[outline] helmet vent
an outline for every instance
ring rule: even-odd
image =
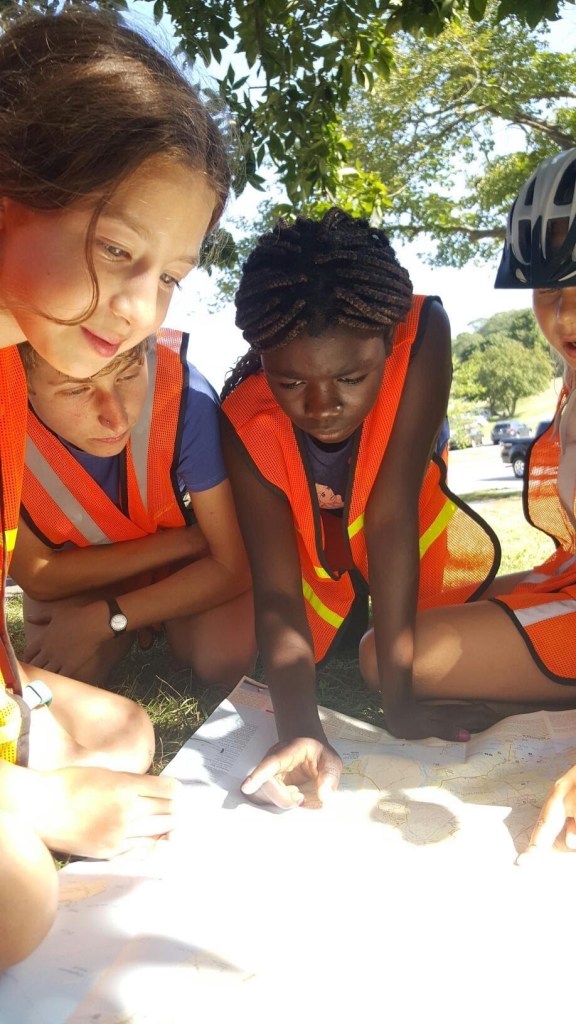
[[[570,205],[573,198],[576,179],[576,167],[573,162],[565,170],[561,178],[554,197],[554,205]]]
[[[529,220],[521,220],[518,224],[518,246],[522,260],[528,262],[530,261],[531,247],[531,224]]]

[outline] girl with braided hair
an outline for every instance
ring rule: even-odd
[[[494,720],[486,706],[427,706],[417,702],[412,677],[416,608],[465,601],[482,593],[496,573],[499,552],[498,541],[482,521],[447,490],[444,460],[434,452],[444,422],[451,378],[450,330],[439,299],[413,295],[408,273],[400,266],[384,232],[333,208],[317,222],[300,216],[292,226],[282,222],[259,240],[244,267],[236,299],[237,323],[251,347],[235,368],[223,391],[225,453],[253,575],[258,644],[275,708],[279,742],[243,784],[243,792],[288,808],[303,801],[298,783],[313,778],[320,799],[338,785],[342,764],[323,733],[315,698],[315,668],[348,631],[357,599],[371,593],[375,627],[361,641],[361,668],[375,659],[387,726],[396,735],[416,738],[434,735],[462,741]]]

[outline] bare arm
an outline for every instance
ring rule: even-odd
[[[279,739],[287,742],[296,737],[309,736],[326,742],[318,713],[315,692],[315,668],[312,641],[305,613],[302,591],[300,566],[291,510],[288,501],[264,485],[251,470],[228,423],[223,419],[223,449],[235,497],[239,521],[246,545],[253,577],[257,642],[274,705]]]
[[[122,609],[126,615],[131,629],[137,629],[155,622],[198,614],[231,600],[249,589],[251,582],[248,562],[237,519],[229,480],[225,480],[214,488],[191,495],[192,503],[205,546],[203,555],[165,578],[146,587],[123,594],[121,598]],[[105,608],[105,635],[109,637],[108,612]]]
[[[184,565],[174,566],[170,576],[134,590],[125,585],[120,601],[121,609],[127,615],[129,631],[159,622],[197,614],[225,603],[247,591],[251,584],[249,568],[236,517],[230,486],[227,480],[217,486],[193,496],[194,507],[206,546],[203,556]],[[93,592],[92,599],[87,602],[82,598],[74,608],[73,600],[48,604],[39,610],[28,613],[28,622],[45,627],[30,639],[24,657],[35,666],[70,675],[79,674],[101,642],[111,639],[106,588]]]
[[[446,410],[451,376],[450,337],[448,321],[441,307],[435,303],[430,310],[421,347],[411,363],[390,441],[367,507],[366,526],[370,585],[373,603],[375,644],[383,707],[388,729],[396,735],[413,738],[432,736],[461,741],[469,738],[469,730],[485,729],[494,719],[484,704],[429,706],[415,701],[412,685],[414,638],[420,566],[419,548],[418,498],[427,465]]]
[[[419,546],[418,499],[424,476],[435,440],[446,412],[451,376],[450,332],[447,316],[436,302],[429,311],[426,333],[418,352],[409,366],[406,382],[390,440],[367,506],[365,525],[368,553],[370,586],[373,605],[375,638],[384,712],[391,715],[399,704],[412,697],[412,666],[415,620],[419,579]]]
[[[199,525],[161,531],[141,539],[91,547],[56,550],[43,543],[21,518],[19,523],[18,538],[11,564],[11,575],[27,594],[37,600],[58,600],[94,590],[100,590],[138,574],[184,560],[188,561],[202,556],[207,550],[206,540]]]

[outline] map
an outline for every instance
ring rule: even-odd
[[[0,1024],[221,1024],[231,1019],[252,1024],[288,1024],[321,1016],[336,1024],[385,1018],[405,1024],[437,1019],[447,1024],[485,1024],[486,1020],[518,1020],[530,1024],[565,1014],[572,1001],[573,922],[576,918],[575,856],[553,852],[534,868],[516,867],[517,854],[524,849],[551,782],[576,761],[576,712],[540,712],[505,720],[465,744],[430,740],[416,743],[396,739],[379,728],[321,708],[324,729],[345,763],[340,788],[322,808],[310,792],[303,807],[287,812],[255,806],[242,797],[239,784],[277,738],[268,688],[245,677],[165,769],[184,783],[180,829],[144,856],[126,856],[110,862],[77,861],[60,870],[60,905],[56,923],[46,940],[28,960],[0,976]]]

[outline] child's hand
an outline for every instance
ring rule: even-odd
[[[465,742],[470,738],[470,733],[482,731],[498,721],[498,715],[486,705],[478,702],[462,704],[427,705],[414,701],[407,701],[384,710],[386,729],[396,737],[408,739],[420,739],[435,737],[450,741]]]
[[[323,802],[337,789],[342,771],[342,763],[337,753],[329,744],[310,738],[298,738],[288,743],[278,743],[269,750],[266,756],[242,784],[241,789],[244,794],[257,802],[268,803],[284,810],[299,806],[306,798],[298,787],[309,780],[314,782],[318,799]]]
[[[555,782],[542,809],[537,823],[534,829],[526,852],[519,859],[520,863],[537,852],[551,849],[556,845],[563,846],[569,850],[576,850],[576,766]]]
[[[27,809],[32,827],[51,849],[58,852],[107,859],[173,830],[176,823],[176,801],[181,785],[178,781],[164,776],[159,777],[112,771],[104,768],[72,767],[39,774],[37,797]]]
[[[85,667],[96,654],[101,644],[114,636],[109,626],[109,614],[103,600],[88,603],[76,603],[73,598],[47,605],[42,610],[28,615],[27,621],[32,625],[45,627],[25,648],[22,660],[33,666],[73,678],[82,678]]]

